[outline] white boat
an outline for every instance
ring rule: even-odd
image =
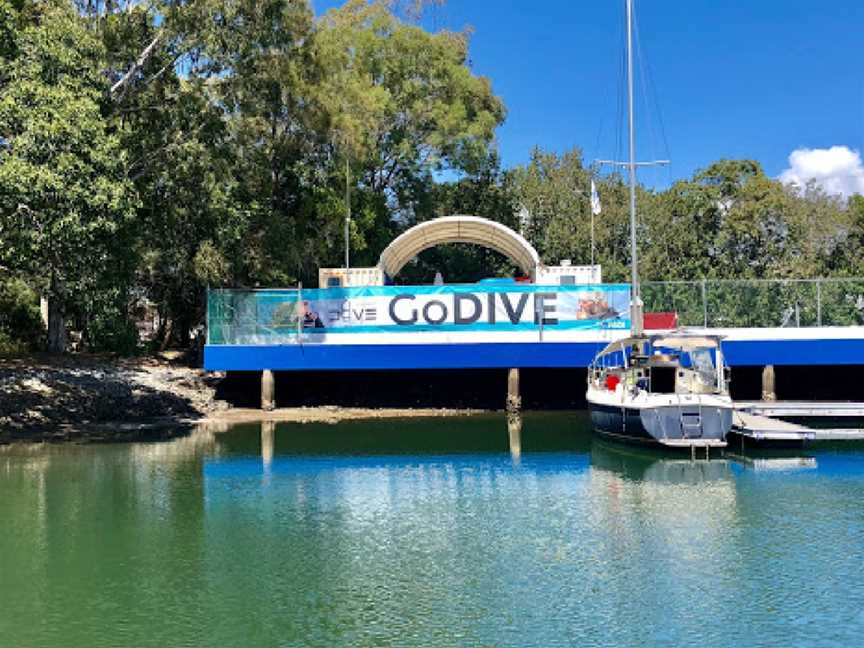
[[[728,390],[728,372],[724,363],[720,337],[683,332],[675,332],[661,335],[631,337],[611,343],[597,356],[589,369],[587,394],[592,424],[597,433],[617,440],[679,448],[724,447],[733,422],[733,403]]]
[[[634,118],[633,41],[633,0],[626,0],[629,157],[628,162],[612,162],[628,169],[630,202],[631,301],[630,305],[631,337],[611,343],[597,357],[589,370],[586,396],[594,429],[599,433],[621,440],[692,449],[724,446],[733,421],[733,410],[720,341],[717,337],[679,332],[650,337],[644,333],[644,310],[640,292],[636,232],[636,169],[645,164],[636,162]]]

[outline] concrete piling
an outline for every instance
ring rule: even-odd
[[[508,370],[507,388],[506,411],[511,415],[518,415],[521,410],[521,399],[519,382],[520,374],[518,368],[512,368]]]
[[[776,379],[774,365],[768,365],[763,368],[762,377],[762,401],[773,401],[777,400],[776,391]]]
[[[263,370],[261,377],[261,409],[267,411],[275,410],[275,382],[274,375],[272,370]]]

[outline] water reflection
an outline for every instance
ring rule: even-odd
[[[16,447],[0,450],[0,621],[5,645],[113,646],[118,645],[573,645],[852,643],[864,627],[864,451],[816,450],[804,454],[727,455],[704,461],[596,441],[583,414],[529,414],[516,421],[497,415],[450,419],[352,421],[336,425],[253,424],[206,430],[172,442],[124,445]]]
[[[724,458],[696,459],[685,458],[681,452],[678,456],[667,451],[610,443],[595,439],[591,449],[591,464],[598,469],[615,473],[630,481],[675,484],[698,484],[709,481],[732,479],[730,461]]]
[[[514,465],[518,465],[521,457],[521,444],[522,422],[522,416],[507,415],[507,421],[508,437],[510,453]]]
[[[266,473],[269,469],[273,461],[275,442],[275,434],[276,424],[272,421],[265,421],[261,423],[261,449],[262,463]]]

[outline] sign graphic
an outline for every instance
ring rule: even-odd
[[[387,333],[441,331],[492,331],[629,329],[629,286],[620,284],[571,285],[549,286],[497,283],[484,284],[437,286],[387,286],[274,291],[212,291],[209,318],[211,344],[277,344],[341,333]]]

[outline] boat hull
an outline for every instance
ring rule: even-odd
[[[725,446],[726,438],[732,426],[732,407],[712,404],[656,405],[641,407],[589,403],[592,424],[596,432],[613,439],[640,444],[683,447],[696,446]]]

